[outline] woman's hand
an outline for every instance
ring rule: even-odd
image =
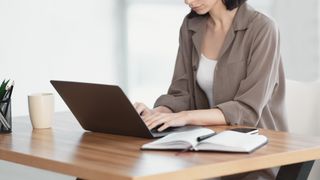
[[[168,128],[169,127],[175,127],[187,125],[189,120],[188,113],[187,111],[181,111],[183,112],[175,113],[167,113],[155,112],[150,115],[149,115],[142,117],[143,120],[149,129],[153,129],[153,128],[158,126],[159,124],[162,127],[158,128],[158,131],[162,131]]]
[[[149,108],[144,104],[139,102],[135,102],[137,103],[133,103],[135,104],[133,105],[136,110],[140,116],[147,116],[153,114],[153,110]]]
[[[174,114],[172,110],[165,106],[159,106],[153,109],[149,109],[145,104],[141,103],[135,103],[134,106],[136,110],[140,115],[146,125],[150,130],[160,125],[162,126],[156,130],[162,131],[170,127],[174,127],[183,126],[188,124],[195,125],[227,125],[224,115],[220,109],[216,108],[204,110],[196,110],[182,111]]]

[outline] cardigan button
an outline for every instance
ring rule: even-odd
[[[197,69],[197,67],[195,66],[193,66],[193,71],[196,71]]]

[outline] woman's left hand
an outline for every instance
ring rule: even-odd
[[[183,126],[188,124],[188,119],[189,119],[187,111],[181,111],[183,112],[173,113],[164,113],[156,112],[150,115],[144,116],[142,118],[145,123],[149,129],[152,129],[157,126],[162,124],[162,125],[159,129],[158,127],[158,131],[162,131],[168,128],[169,127],[174,127]]]

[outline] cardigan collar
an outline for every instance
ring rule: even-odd
[[[232,43],[234,39],[236,31],[246,30],[248,27],[253,18],[256,14],[256,11],[250,6],[246,3],[242,4],[237,11],[231,26],[225,38],[225,41],[219,53],[218,60],[222,57],[225,52]],[[198,54],[199,57],[201,53],[201,49],[202,39],[205,32],[207,20],[210,16],[208,14],[206,15],[200,16],[196,16],[192,18],[189,19],[188,24],[188,30],[190,30],[194,32],[192,39]]]

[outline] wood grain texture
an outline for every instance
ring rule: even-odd
[[[13,130],[12,134],[0,134],[0,159],[30,166],[62,173],[87,179],[117,179],[121,180],[136,179],[194,179],[214,177],[267,168],[317,159],[320,159],[320,138],[267,130],[260,130],[260,134],[266,135],[269,139],[268,144],[251,154],[207,152],[188,152],[177,155],[176,151],[141,151],[140,148],[143,144],[152,141],[148,139],[89,132],[84,131],[70,113],[56,113],[53,128],[49,129],[33,130],[30,122],[29,117],[13,118]],[[221,131],[231,127],[226,126],[209,127],[216,131]]]

